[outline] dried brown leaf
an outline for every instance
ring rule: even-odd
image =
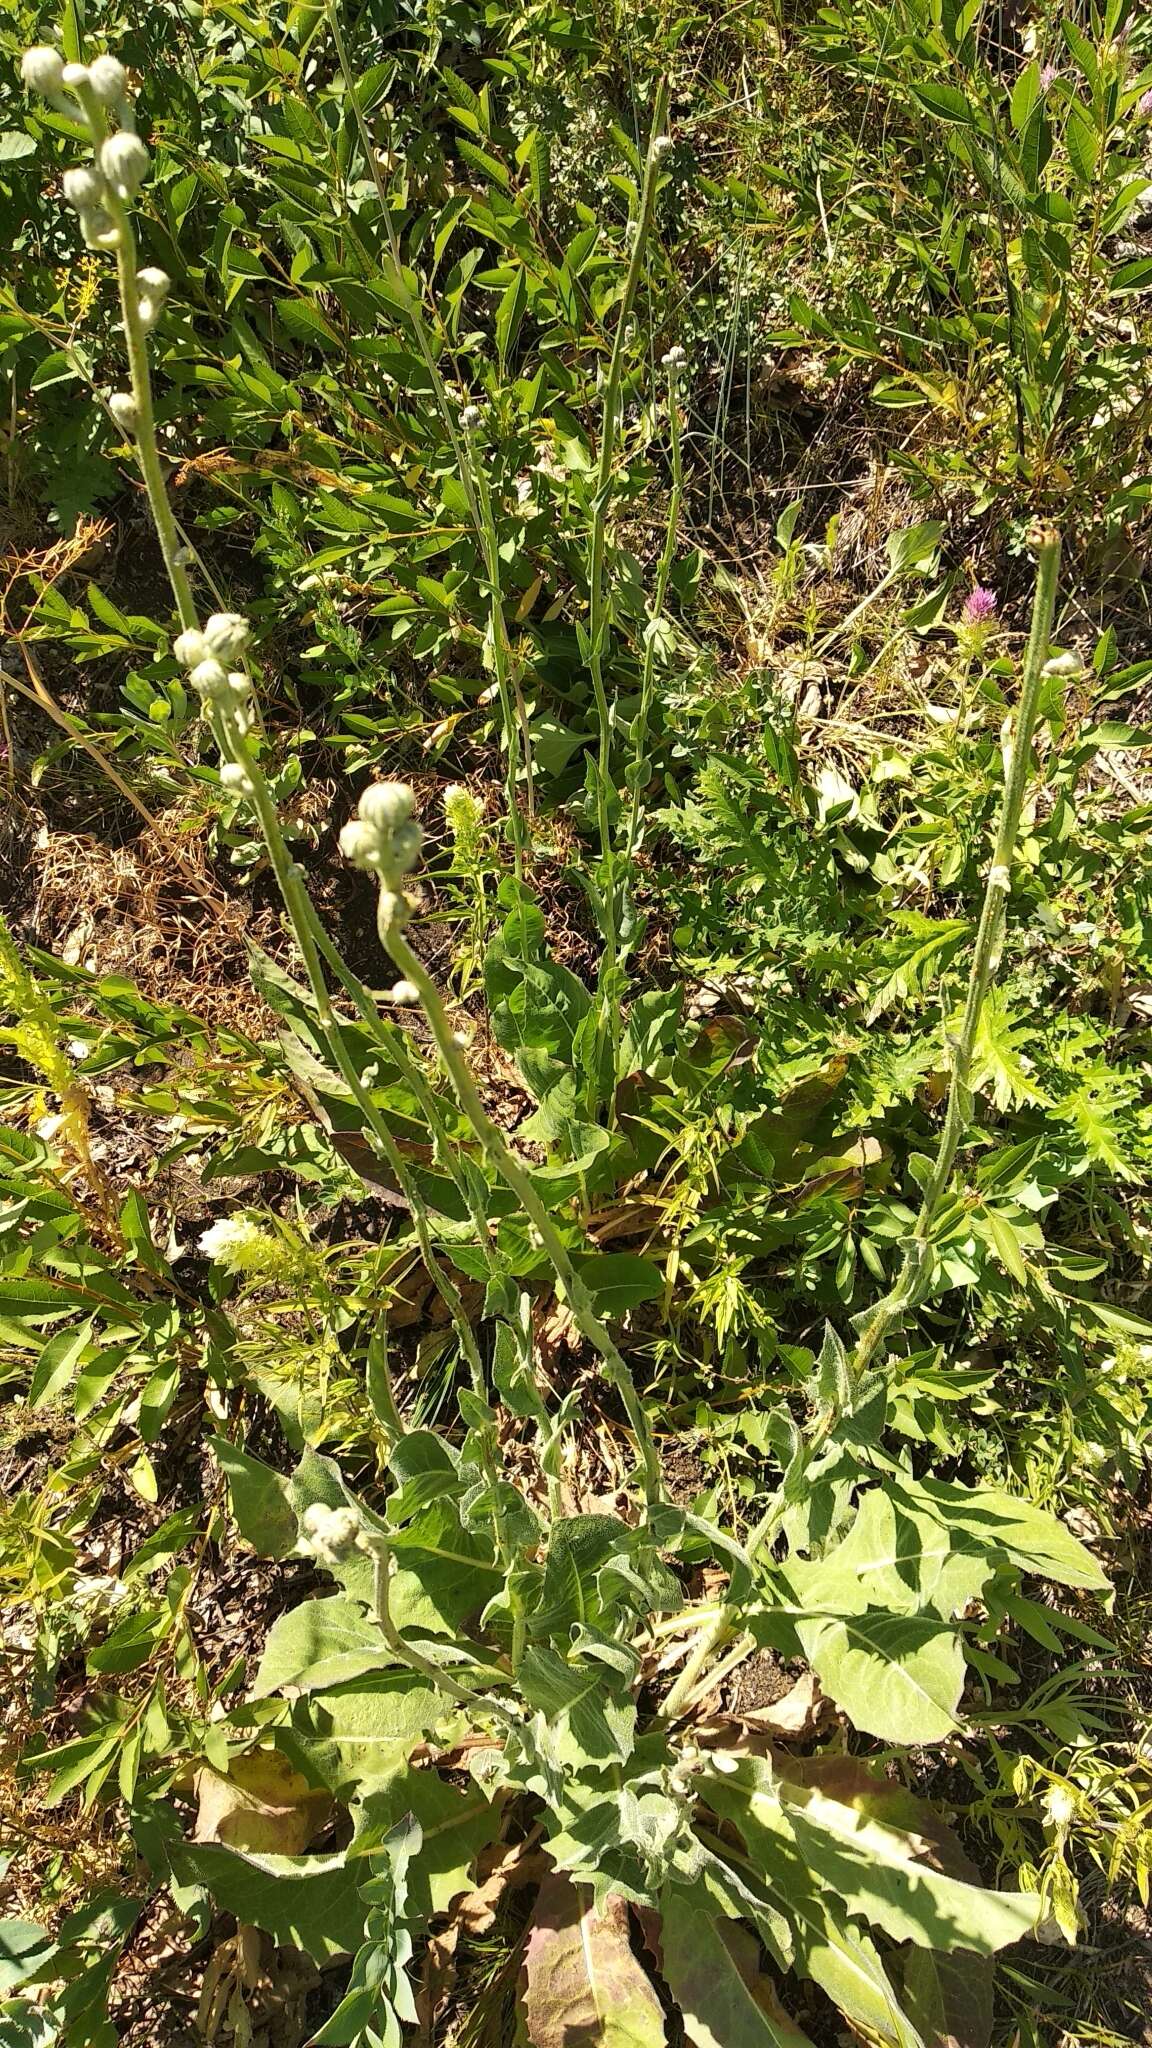
[[[740,1715],[714,1714],[695,1724],[692,1731],[694,1739],[703,1748],[725,1749],[736,1755],[769,1755],[774,1742],[804,1738],[813,1733],[823,1718],[833,1710],[822,1693],[815,1673],[805,1672],[779,1701]]]
[[[332,1808],[328,1793],[313,1788],[277,1751],[259,1751],[232,1759],[226,1776],[206,1766],[196,1772],[195,1787],[199,1806],[192,1840],[198,1843],[220,1843],[248,1852],[302,1853],[327,1821]]]

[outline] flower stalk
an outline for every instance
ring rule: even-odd
[[[630,256],[618,312],[604,393],[599,454],[594,485],[587,557],[588,608],[587,655],[596,708],[598,731],[596,806],[601,858],[601,894],[604,952],[600,975],[601,1017],[615,1058],[620,1032],[620,992],[616,985],[619,956],[619,915],[611,758],[615,720],[607,689],[606,662],[610,639],[610,608],[606,577],[607,523],[613,497],[613,473],[618,431],[625,350],[654,214],[661,162],[667,151],[669,138],[664,132],[671,88],[666,77],[657,85],[637,215],[632,225]]]
[[[981,1014],[995,971],[1003,932],[1008,894],[1054,617],[1060,561],[1060,536],[1054,527],[1044,526],[1036,533],[1037,567],[1030,631],[1008,759],[999,822],[976,935],[961,1026],[955,1042],[944,1122],[931,1176],[924,1191],[920,1211],[892,1289],[868,1316],[849,1362],[850,1385],[857,1387],[885,1342],[906,1315],[922,1300],[933,1270],[933,1229],[950,1182],[959,1146],[972,1115],[971,1071]],[[662,1715],[672,1720],[684,1709],[701,1674],[715,1654],[740,1628],[737,1610],[726,1606],[707,1630],[663,1704]],[[764,1553],[779,1528],[785,1505],[781,1488],[746,1541],[745,1554],[752,1561]],[[810,1460],[822,1447],[840,1418],[837,1408],[826,1409],[807,1446]]]
[[[1056,528],[1044,525],[1036,534],[1037,566],[1030,632],[1008,759],[998,828],[978,923],[962,1020],[954,1046],[944,1122],[933,1170],[924,1191],[920,1211],[892,1290],[868,1317],[851,1358],[852,1379],[858,1382],[883,1344],[908,1311],[917,1305],[930,1281],[933,1262],[933,1228],[950,1181],[959,1146],[973,1113],[971,1072],[982,1011],[998,962],[1011,883],[1011,871],[1030,768],[1032,748],[1055,611],[1061,544]]]

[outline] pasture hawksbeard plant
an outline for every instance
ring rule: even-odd
[[[0,1130],[4,1326],[33,1407],[75,1386],[83,1485],[101,1460],[148,1513],[124,1612],[85,1652],[91,1709],[31,1753],[81,1820],[123,1808],[141,1900],[168,1886],[204,1941],[230,1915],[205,1981],[204,2030],[252,2034],[252,1930],[344,1977],[313,2037],[320,2048],[454,2038],[633,2048],[804,2048],[839,2032],[888,2048],[990,2048],[995,1955],[1078,1923],[1050,1868],[1025,1864],[1010,1774],[1050,1726],[1076,1769],[1096,1724],[1063,1669],[1083,1647],[1089,1699],[1109,1644],[1088,1616],[1109,1582],[1094,1553],[1019,1478],[1034,1440],[963,1436],[999,1372],[1069,1374],[1094,1430],[1133,1393],[1081,1368],[1087,1312],[1130,1334],[1129,1300],[1083,1293],[1098,1230],[1130,1252],[1121,1039],[1140,1036],[1141,986],[1114,974],[1091,1083],[1055,1102],[1043,971],[1014,926],[1071,844],[1115,926],[1141,918],[1094,839],[1076,844],[1066,752],[1056,826],[1030,794],[1079,655],[1052,653],[1062,540],[1037,523],[1031,622],[1021,659],[988,586],[955,605],[941,520],[890,535],[880,581],[829,626],[801,586],[821,551],[784,512],[774,545],[796,557],[787,628],[819,669],[818,716],[756,693],[776,656],[713,676],[725,583],[681,533],[700,429],[688,351],[664,344],[670,308],[702,360],[696,303],[667,277],[672,143],[673,66],[644,76],[604,232],[581,214],[553,263],[547,147],[523,122],[511,146],[493,108],[515,65],[475,89],[436,58],[419,89],[450,94],[484,206],[452,165],[443,217],[423,215],[419,155],[391,147],[420,9],[381,67],[350,63],[341,7],[288,14],[245,124],[279,242],[258,254],[234,185],[203,236],[157,105],[154,243],[221,343],[201,365],[166,272],[141,261],[134,219],[152,169],[123,64],[30,49],[21,76],[89,155],[64,173],[64,199],[103,275],[114,261],[126,365],[99,386],[143,483],[173,597],[166,621],[116,615],[92,575],[91,608],[131,668],[129,741],[160,732],[182,827],[243,858],[256,1015],[220,1031],[97,968],[30,974],[0,921],[8,1043],[60,1103],[60,1118]],[[168,367],[250,437],[183,470],[227,480],[228,550],[264,518],[237,612],[176,520],[157,436],[151,366],[170,326],[181,342]],[[182,1241],[103,1177],[90,1135],[108,1062],[164,1125],[154,1180],[195,1169],[229,1212]],[[141,1906],[108,1889],[65,1954],[28,1924],[0,1945],[4,1983],[61,1984],[59,2048],[112,2041],[88,1987]],[[896,657],[926,625],[950,686],[996,641],[971,716],[929,736],[934,802],[918,813],[889,715]],[[21,1506],[13,1553],[34,1590],[82,1583],[80,1538]],[[217,1557],[246,1589],[253,1555],[266,1558],[253,1654],[203,1628]],[[999,1843],[1007,1881],[987,1883],[923,1791],[935,1753],[950,1793],[971,1772],[983,1859]],[[250,27],[234,9],[212,29],[208,90],[242,106]],[[1030,1818],[1070,1859],[1100,1804],[1052,1790]],[[354,737],[359,792],[301,783]],[[1019,1632],[1062,1672],[1031,1691],[1010,1659]],[[304,619],[334,659],[299,681],[290,625]],[[1038,61],[1018,99],[1019,126],[1046,120]],[[439,2027],[458,1948],[468,2008]],[[853,634],[882,620],[888,644],[869,667]],[[934,86],[953,129],[973,125],[947,79]],[[514,488],[539,440],[540,505]],[[683,983],[698,970],[716,1004],[694,1018]],[[1027,1018],[1007,1006],[1022,975],[1038,977]],[[55,2026],[30,1995],[19,2039]],[[202,1461],[183,1454],[198,1414],[211,1430]],[[369,632],[404,648],[398,683]],[[332,902],[368,959],[335,943]],[[336,181],[308,212],[321,157]],[[452,957],[462,923],[475,979]],[[396,468],[377,489],[376,439]]]

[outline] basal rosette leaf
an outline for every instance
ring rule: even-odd
[[[532,2048],[665,2048],[666,2034],[663,2010],[653,1984],[633,1954],[629,1937],[627,1906],[621,1900],[608,1898],[598,1910],[589,1892],[558,1873],[542,1883],[527,1931],[519,2001],[520,2039]]]

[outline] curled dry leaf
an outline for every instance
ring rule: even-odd
[[[232,1759],[226,1776],[206,1766],[196,1772],[195,1789],[199,1805],[192,1839],[198,1843],[221,1843],[238,1850],[295,1855],[304,1851],[326,1823],[333,1805],[327,1793],[312,1787],[277,1751],[259,1751]]]
[[[508,1891],[542,1883],[551,1869],[551,1859],[536,1844],[536,1834],[513,1846],[499,1845],[484,1880],[472,1891],[459,1896],[453,1904],[449,1924],[429,1939],[417,2002],[422,2039],[430,2042],[432,2025],[437,2012],[452,1987],[456,1973],[456,1953],[462,1937],[484,1935],[493,1925],[501,1901]]]
[[[821,1692],[818,1680],[813,1672],[805,1672],[779,1701],[741,1715],[713,1714],[696,1724],[690,1732],[701,1748],[724,1749],[738,1755],[768,1755],[776,1741],[808,1737],[832,1711],[832,1705]]]

